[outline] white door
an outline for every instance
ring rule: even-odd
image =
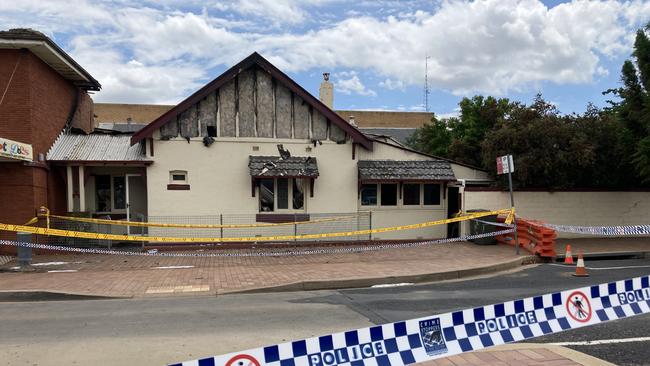
[[[133,191],[132,191],[131,187],[136,183],[132,180],[141,178],[139,174],[125,174],[126,180],[126,187],[125,191],[126,195],[126,221],[130,221],[133,216],[132,209],[132,199],[131,195]],[[131,235],[131,227],[127,225],[127,235]]]

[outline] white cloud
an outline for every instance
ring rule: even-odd
[[[586,84],[609,74],[602,59],[630,54],[635,30],[650,18],[650,2],[637,0],[628,2],[604,1],[575,1],[550,8],[536,0],[443,1],[439,3],[386,1],[361,3],[350,11],[342,11],[338,21],[319,23],[308,30],[268,28],[267,23],[290,24],[328,18],[331,14],[321,14],[322,6],[337,0],[314,0],[302,2],[297,0],[236,0],[205,5],[198,1],[167,0],[162,3],[148,1],[143,5],[124,0],[97,3],[83,0],[49,1],[24,0],[18,3],[0,0],[0,28],[27,26],[37,28],[52,36],[103,84],[103,89],[94,99],[109,101],[175,102],[216,75],[207,75],[208,69],[232,65],[254,51],[258,51],[284,71],[293,72],[317,69],[356,69],[379,78],[381,88],[396,89],[422,85],[425,55],[429,55],[429,80],[431,88],[446,90],[459,95],[474,93],[502,94],[529,89],[543,82]],[[339,92],[373,96],[376,92],[366,87],[355,72],[335,79]]]
[[[386,80],[379,82],[379,86],[389,90],[404,90],[405,88],[405,83],[400,80],[396,80],[389,78],[384,79]]]
[[[333,82],[336,90],[340,92],[348,95],[353,93],[364,96],[377,96],[376,92],[372,90],[367,88],[361,81],[355,71],[351,71],[347,72],[339,72],[334,75],[335,78]]]

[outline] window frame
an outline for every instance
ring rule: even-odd
[[[128,202],[126,202],[126,192],[125,195],[125,208],[121,208],[119,209],[115,207],[115,186],[114,181],[115,177],[123,177],[125,180],[125,190],[127,184],[126,180],[127,178],[125,174],[93,174],[94,182],[93,181],[94,188],[95,201],[93,213],[100,214],[123,214],[127,212]],[[110,211],[99,211],[97,208],[97,176],[108,176],[110,181]]]
[[[301,213],[306,212],[307,206],[307,198],[306,189],[308,188],[307,184],[308,180],[306,178],[298,177],[269,177],[264,179],[268,179],[273,180],[274,191],[273,192],[273,211],[262,211],[261,198],[261,184],[258,184],[256,188],[258,197],[257,201],[258,205],[258,213],[294,213],[292,212]],[[303,192],[303,207],[300,209],[293,209],[293,190],[294,180],[302,180]],[[285,179],[287,180],[287,208],[278,209],[278,180]]]
[[[170,171],[169,172],[169,184],[189,184],[189,180],[188,173],[186,170],[172,170]],[[184,175],[184,179],[182,180],[176,180],[174,179],[174,175]]]
[[[444,199],[443,198],[443,184],[439,183],[431,182],[425,182],[421,183],[421,207],[425,208],[442,207]],[[437,185],[438,187],[438,199],[439,203],[437,204],[425,204],[424,201],[424,185],[426,184]]]
[[[358,207],[362,208],[391,209],[440,209],[444,207],[445,201],[443,194],[443,183],[431,181],[406,181],[373,181],[365,182],[361,181],[358,194]],[[397,205],[385,206],[381,201],[381,184],[397,184]],[[361,190],[363,185],[375,185],[377,190],[377,203],[373,205],[366,205],[362,204],[362,194]],[[417,185],[419,188],[419,204],[404,204],[404,190],[406,185]],[[439,204],[424,204],[424,187],[427,183],[438,187],[438,192]]]

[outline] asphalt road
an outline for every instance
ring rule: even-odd
[[[548,265],[534,266],[515,272],[494,277],[454,282],[398,287],[268,294],[229,295],[214,297],[157,298],[114,300],[73,300],[67,297],[37,295],[42,301],[29,301],[34,297],[0,297],[0,320],[0,365],[124,364],[159,365],[328,333],[482,305],[560,290],[643,275],[650,272],[650,260],[590,261],[587,267],[635,267],[599,270],[591,269],[589,278],[573,278],[571,268]],[[650,314],[638,317],[535,339],[531,341],[553,343],[643,337],[650,336]],[[641,341],[600,345],[570,346],[575,349],[620,365],[637,365],[650,364],[650,341]]]

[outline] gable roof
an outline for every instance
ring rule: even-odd
[[[255,51],[254,53],[226,71],[193,94],[165,113],[132,136],[131,143],[134,144],[147,137],[151,137],[155,129],[159,128],[216,90],[235,77],[242,71],[254,65],[256,65],[265,71],[293,92],[299,96],[311,106],[344,131],[357,143],[371,151],[373,141],[354,126],[353,126],[290,78]]]
[[[27,49],[65,78],[80,88],[87,90],[99,91],[101,87],[100,83],[95,79],[69,55],[48,37],[39,31],[27,28],[16,28],[5,31],[0,31],[0,49]]]

